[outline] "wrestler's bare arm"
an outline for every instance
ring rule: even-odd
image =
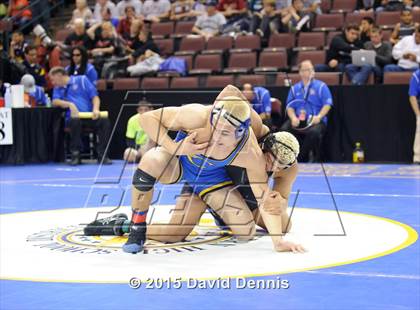
[[[249,139],[243,150],[234,161],[232,165],[244,168],[246,169],[247,174],[251,188],[258,203],[258,209],[266,227],[273,241],[274,247],[277,251],[282,251],[305,252],[302,246],[285,241],[282,237],[283,231],[282,218],[281,214],[272,214],[267,212],[264,207],[264,204],[269,204],[273,200],[272,193],[268,185],[268,177],[265,168],[265,159],[257,143],[255,136],[251,130]],[[277,197],[274,202],[277,202]]]
[[[185,130],[187,131],[204,127],[208,121],[210,113],[211,107],[206,106],[199,104],[190,104],[179,107],[166,107],[141,114],[139,119],[141,127],[143,128],[149,137],[159,145],[163,146],[170,154],[178,154],[177,152],[179,145],[170,138],[168,134],[168,130]],[[207,147],[207,143],[203,143],[202,145],[196,144],[199,149],[204,149]]]
[[[272,177],[274,181],[273,188],[273,190],[279,192],[281,196],[285,199],[288,199],[292,189],[292,187],[297,177],[298,171],[298,165],[296,161],[290,168],[276,172],[274,173]]]

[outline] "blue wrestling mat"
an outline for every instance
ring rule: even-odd
[[[411,165],[354,165],[324,164],[334,197],[331,196],[320,164],[302,164],[289,202],[291,206],[299,191],[292,219],[292,232],[285,237],[303,244],[308,250],[306,254],[274,253],[269,236],[260,236],[248,243],[239,243],[228,235],[219,232],[210,215],[205,214],[186,242],[174,244],[148,243],[146,254],[130,255],[121,252],[121,245],[125,242],[125,237],[86,237],[81,234],[82,224],[92,221],[98,212],[108,213],[121,206],[118,211],[129,214],[131,177],[135,167],[116,160],[113,165],[104,167],[86,164],[75,167],[53,164],[0,168],[0,309],[190,309],[194,308],[209,309],[219,308],[246,309],[420,309],[420,251],[417,239],[420,225],[420,167]],[[166,222],[181,185],[159,186],[155,190],[154,206],[149,214],[157,222]],[[334,208],[333,197],[340,212]]]

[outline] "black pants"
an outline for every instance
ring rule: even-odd
[[[110,133],[110,122],[108,118],[100,118],[96,120],[81,120],[78,118],[70,118],[66,126],[70,129],[70,150],[72,153],[79,152],[82,146],[81,141],[82,128],[92,128],[98,136],[99,142],[97,148],[98,158],[102,158],[103,155],[105,155],[105,150],[109,139]]]
[[[254,33],[255,33],[257,29],[259,29],[264,33],[264,37],[267,41],[268,40],[274,29],[275,32],[281,32],[278,16],[272,16],[272,17],[265,15],[261,18],[257,15],[253,15],[251,22],[250,31]]]
[[[291,125],[290,120],[287,120],[281,128],[281,131],[286,131],[294,134],[299,141],[300,147],[300,152],[298,158],[298,162],[307,162],[309,158],[309,154],[311,150],[314,152],[316,162],[320,160],[319,156],[320,152],[321,142],[323,136],[326,130],[326,126],[325,123],[321,122],[306,129],[302,131],[294,129]]]

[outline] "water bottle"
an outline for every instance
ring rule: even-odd
[[[11,108],[12,106],[12,101],[11,88],[11,84],[9,83],[5,83],[4,82],[5,90],[6,88],[4,97],[5,101],[5,107],[7,108]]]
[[[46,94],[46,107],[51,107],[52,106],[51,101],[51,100],[48,94]]]
[[[357,141],[356,146],[353,152],[353,163],[363,163],[364,161],[364,152],[362,148],[361,147],[361,143]]]

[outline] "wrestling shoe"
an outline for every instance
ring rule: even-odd
[[[123,223],[128,219],[127,214],[119,213],[102,219],[96,220],[88,224],[84,229],[84,235],[88,236],[103,235],[121,236],[125,233],[122,230]]]
[[[132,224],[130,231],[129,237],[127,241],[123,246],[122,248],[124,252],[129,253],[135,254],[142,251],[146,240],[146,223],[140,223],[138,224]]]

